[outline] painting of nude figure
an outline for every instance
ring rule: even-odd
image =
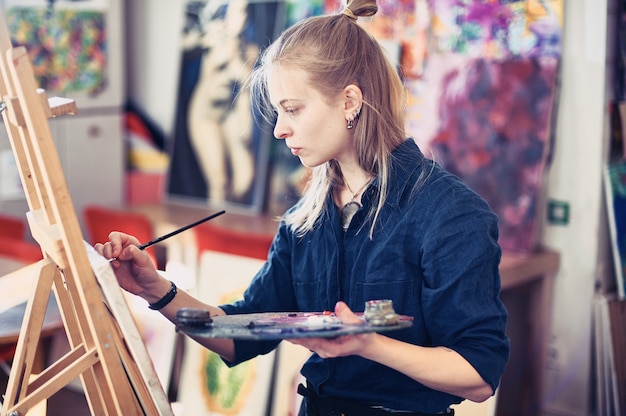
[[[260,211],[264,205],[269,146],[271,139],[271,127],[262,124],[262,118],[254,116],[249,94],[242,87],[255,64],[261,50],[271,42],[275,35],[274,23],[280,2],[254,2],[236,0],[232,1],[189,1],[186,5],[186,23],[183,32],[183,52],[175,126],[167,188],[169,199],[178,199],[215,206],[228,206]]]

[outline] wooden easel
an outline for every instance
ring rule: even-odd
[[[26,215],[33,238],[39,243],[45,258],[38,263],[38,277],[28,302],[1,412],[2,416],[24,416],[34,405],[47,399],[74,379],[80,377],[92,415],[173,415],[170,405],[155,372],[144,344],[110,265],[84,241],[48,124],[48,118],[59,115],[76,113],[76,105],[72,100],[47,98],[45,92],[37,89],[32,67],[25,48],[12,46],[4,15],[0,13],[0,106],[30,210]],[[54,294],[59,307],[71,350],[39,374],[33,374],[33,364],[48,300]]]

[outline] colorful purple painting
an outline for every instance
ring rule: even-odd
[[[563,0],[543,1],[532,0],[512,1],[485,1],[429,0],[431,36],[422,76],[416,80],[408,79],[406,83],[409,94],[407,129],[425,153],[434,158],[449,170],[458,175],[487,200],[500,218],[500,243],[505,250],[532,251],[538,238],[538,208],[544,188],[544,176],[549,165],[559,70],[563,7]]]
[[[536,215],[544,180],[544,174],[551,146],[552,110],[559,62],[553,58],[545,57],[499,61],[467,58],[463,65],[448,73],[443,77],[438,111],[440,127],[431,142],[431,150],[436,160],[452,172],[463,178],[468,185],[487,200],[500,219],[500,243],[503,248],[513,250],[531,250],[537,236]]]
[[[525,57],[524,58],[550,55],[559,57],[561,50],[561,36],[564,0],[501,0],[497,1],[471,0],[467,1],[455,0],[428,0],[432,15],[432,42],[429,48],[430,53],[457,53],[470,56],[497,60]]]

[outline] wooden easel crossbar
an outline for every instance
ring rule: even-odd
[[[48,99],[45,92],[37,88],[31,63],[24,47],[13,47],[3,14],[0,15],[0,89],[2,117],[7,130],[29,208],[26,217],[33,237],[41,247],[44,257],[38,264],[38,275],[28,302],[2,405],[1,416],[24,416],[33,406],[50,397],[77,377],[80,377],[91,412],[97,415],[173,415],[171,407],[155,372],[142,339],[109,263],[84,241],[48,124],[48,118],[77,112],[73,100],[57,98]],[[51,296],[55,295],[71,350],[38,374],[33,374],[36,348],[40,341],[46,306]]]

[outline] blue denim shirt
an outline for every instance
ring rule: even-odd
[[[389,197],[379,216],[373,239],[368,238],[371,219],[366,213],[375,201],[377,181],[373,182],[362,196],[363,208],[357,212],[346,232],[342,231],[338,209],[329,196],[326,212],[314,230],[298,239],[284,223],[280,225],[270,250],[267,262],[254,278],[240,303],[222,306],[227,314],[269,311],[316,311],[333,310],[337,301],[344,300],[355,312],[363,312],[366,300],[391,299],[397,313],[414,317],[413,326],[408,329],[389,332],[384,335],[422,346],[446,346],[461,354],[495,390],[504,371],[509,355],[509,341],[505,333],[507,313],[499,298],[500,280],[498,268],[501,252],[498,242],[497,219],[487,203],[457,178],[423,156],[412,139],[408,139],[394,153]],[[430,413],[442,411],[451,404],[460,402],[461,398],[431,389],[397,371],[357,356],[323,359],[315,354],[303,366],[302,373],[319,395],[338,397],[390,408]],[[236,342],[237,363],[268,351],[278,344],[270,342]]]

